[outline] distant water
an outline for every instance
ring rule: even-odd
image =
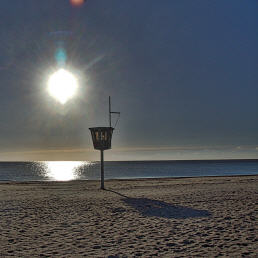
[[[105,179],[123,179],[146,178],[179,177],[217,176],[244,175],[258,175],[258,160],[230,160],[210,161],[204,160],[206,161],[141,161],[105,162]],[[92,180],[99,179],[100,173],[100,162],[49,161],[44,162],[0,162],[0,181],[5,181],[9,180],[14,181],[32,181],[36,180],[43,181],[56,181],[79,180]]]

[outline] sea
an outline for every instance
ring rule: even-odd
[[[185,177],[216,176],[250,175],[258,175],[258,159],[256,160],[204,160],[172,161],[107,161],[104,163],[105,175],[105,179],[126,179],[149,178],[162,178]],[[100,177],[100,162],[84,161],[39,161],[35,162],[0,162],[0,181],[15,181],[19,182],[28,181],[58,181],[81,180],[98,180]]]

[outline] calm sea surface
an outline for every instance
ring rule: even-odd
[[[258,160],[223,160],[219,161],[143,161],[105,162],[105,179],[122,179],[145,178],[180,177],[213,176],[238,175],[254,175],[258,174]],[[49,161],[44,162],[0,162],[0,181],[4,181],[8,180],[15,181],[31,181],[35,180],[46,181],[89,180],[99,179],[100,173],[100,162]]]

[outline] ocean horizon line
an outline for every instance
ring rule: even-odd
[[[178,162],[205,161],[258,161],[258,158],[240,158],[238,159],[234,158],[232,159],[226,158],[224,159],[157,159],[147,160],[149,159],[137,160],[105,160],[105,162]],[[11,162],[9,163],[22,162],[20,163],[25,162],[94,162],[98,163],[101,161],[97,160],[63,160],[59,159],[61,160],[0,160],[0,163],[4,163]]]

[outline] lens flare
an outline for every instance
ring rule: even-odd
[[[48,81],[48,90],[49,94],[57,100],[62,104],[64,104],[71,98],[75,95],[78,87],[78,83],[77,80],[73,74],[63,69],[59,69],[59,70],[51,75]]]
[[[65,49],[61,47],[60,47],[56,50],[55,54],[55,58],[57,62],[57,64],[61,67],[65,65],[66,61],[67,58]]]
[[[83,5],[85,1],[83,0],[70,0],[70,3],[72,6],[79,7]]]

